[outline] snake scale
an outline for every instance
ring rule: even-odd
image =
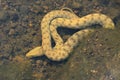
[[[45,15],[41,22],[41,26],[42,40],[42,46],[35,47],[35,48],[30,51],[26,54],[26,57],[30,58],[34,57],[41,56],[45,55],[46,56],[50,59],[54,61],[60,61],[66,59],[70,54],[73,50],[73,48],[77,45],[79,41],[83,39],[84,37],[89,35],[92,32],[94,32],[94,29],[89,29],[85,27],[88,26],[89,26],[93,24],[99,24],[103,26],[103,28],[112,29],[114,29],[115,28],[112,19],[105,15],[100,13],[95,13],[89,14],[83,17],[81,17],[81,18],[76,15],[72,12],[64,10],[54,10],[50,12]],[[77,29],[86,28],[75,33],[70,37],[68,39],[66,42],[63,42],[63,40],[59,34],[58,34],[56,29],[59,27],[64,27],[68,28]],[[54,40],[56,45],[52,48],[51,43],[51,36]]]

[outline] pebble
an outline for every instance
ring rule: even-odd
[[[40,64],[41,62],[41,60],[37,60],[36,63],[36,64]]]
[[[14,29],[10,29],[9,33],[8,34],[8,35],[12,35],[16,32],[15,31]]]

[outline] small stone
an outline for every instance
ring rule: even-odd
[[[34,73],[33,76],[34,77],[40,80],[41,80],[41,79],[43,76],[43,74],[41,73]]]
[[[10,29],[9,33],[8,34],[8,35],[12,35],[16,32],[15,31],[14,29]]]
[[[33,25],[31,20],[29,23],[29,27],[32,27]]]
[[[79,8],[81,6],[80,3],[76,2],[73,2],[72,6],[75,8]]]
[[[39,5],[41,2],[39,1],[34,2]]]
[[[41,60],[37,60],[36,63],[36,64],[40,64],[41,62]]]

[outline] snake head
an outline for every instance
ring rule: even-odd
[[[31,58],[40,56],[44,55],[42,48],[43,47],[37,46],[39,47],[36,47],[27,53],[26,56],[27,58]]]

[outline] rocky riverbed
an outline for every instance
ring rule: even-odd
[[[120,1],[118,0],[0,0],[0,80],[120,80],[120,47],[120,34],[119,36],[120,30]],[[55,62],[51,61],[45,57],[39,57],[31,59],[26,59],[25,55],[28,51],[37,46],[41,45],[41,36],[40,23],[45,14],[52,10],[60,9],[66,7],[67,7],[72,9],[74,13],[80,17],[81,17],[90,13],[98,12],[103,13],[111,17],[115,24],[116,29],[112,30],[104,29],[99,25],[94,25],[91,27],[98,27],[100,28],[96,28],[95,32],[93,33],[88,37],[81,41],[77,47],[76,46],[74,50],[68,59],[64,61],[59,62]],[[73,34],[69,34],[69,32],[73,33],[77,31],[66,29],[58,29],[58,31],[64,40],[65,40]]]

